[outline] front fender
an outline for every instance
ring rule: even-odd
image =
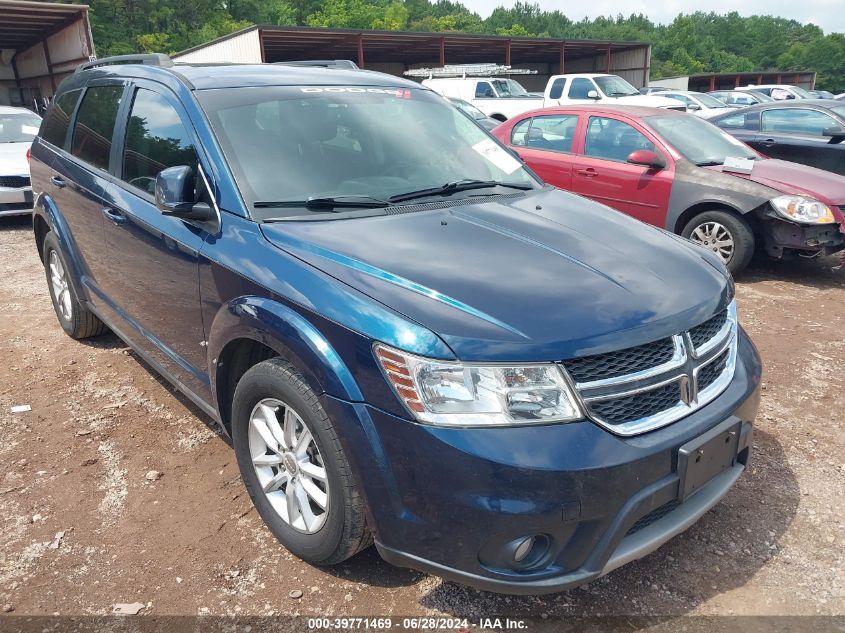
[[[208,334],[209,367],[216,367],[223,351],[230,342],[239,339],[249,339],[257,341],[272,349],[295,366],[316,394],[324,393],[350,402],[361,402],[364,398],[347,366],[325,337],[304,317],[287,306],[267,298],[256,296],[241,296],[222,305],[215,316]],[[218,391],[217,372],[211,371],[212,390],[216,400]]]

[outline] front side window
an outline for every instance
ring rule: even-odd
[[[762,113],[762,131],[767,132],[789,133],[816,136],[822,136],[823,130],[838,125],[834,119],[827,114],[814,110],[794,108],[769,109]]]
[[[538,149],[562,152],[571,152],[578,119],[578,115],[550,115],[546,116],[538,116],[533,119],[527,134],[526,146]]]
[[[592,157],[625,162],[632,152],[639,150],[646,150],[655,151],[655,146],[646,136],[632,126],[624,122],[609,118],[601,117],[590,117],[585,143],[585,155]]]
[[[475,97],[478,98],[492,98],[497,97],[491,85],[487,82],[478,82],[476,86]]]
[[[746,128],[746,115],[741,112],[723,117],[714,123],[722,128],[737,128],[741,129]]]
[[[699,103],[705,107],[713,109],[722,108],[726,107],[724,103],[710,95],[701,93],[695,94],[695,97]]]
[[[123,91],[123,86],[96,86],[87,88],[77,115],[73,135],[71,154],[96,167],[107,170],[109,166],[109,159],[117,113]]]
[[[189,136],[176,110],[158,93],[145,89],[138,89],[134,98],[127,126],[122,161],[122,179],[131,185],[151,195],[155,193],[155,179],[158,173],[168,167],[187,165],[193,168],[195,174],[197,167],[197,157]]]
[[[684,95],[672,93],[662,95],[664,96],[683,103],[687,106],[693,105],[694,101],[688,97]]]
[[[469,180],[501,182],[529,189],[541,186],[518,160],[465,115],[442,98],[426,90],[357,86],[324,88],[279,86],[196,91],[245,201],[252,207],[255,219],[298,217],[311,210],[302,203],[315,198],[388,201],[428,189]],[[512,193],[514,189],[483,189],[447,194],[451,200],[471,195]]]
[[[38,133],[41,122],[40,117],[33,113],[29,112],[14,112],[16,113],[0,114],[0,144],[7,143],[31,143]]]
[[[65,93],[55,99],[43,124],[42,139],[60,148],[63,148],[71,116],[78,100],[81,90],[74,90]]]
[[[588,99],[588,93],[596,89],[592,81],[586,78],[574,78],[569,91],[569,97],[573,99]]]

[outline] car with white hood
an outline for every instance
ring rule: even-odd
[[[38,133],[41,122],[41,117],[29,110],[23,108],[0,106],[0,216],[17,215],[31,213],[33,202],[28,157],[28,153],[33,140]]]

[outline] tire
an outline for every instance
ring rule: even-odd
[[[754,235],[748,223],[741,217],[730,212],[719,210],[709,210],[701,213],[693,217],[682,230],[681,235],[710,249],[720,256],[725,264],[732,274],[736,274],[745,268],[750,262],[755,252],[755,240]],[[727,253],[724,245],[720,248],[717,244],[724,244],[725,240],[720,238],[726,235],[732,244],[732,248]]]
[[[274,358],[255,365],[246,372],[236,386],[232,410],[232,436],[241,476],[257,511],[278,541],[299,558],[318,565],[332,565],[342,562],[370,545],[372,538],[365,522],[364,504],[352,475],[349,464],[333,426],[315,394],[291,365],[282,359]],[[306,428],[314,442],[302,456],[289,448],[297,442],[291,442],[287,432],[289,419],[293,420],[294,440],[303,438]],[[322,467],[326,482],[310,478],[304,469],[305,461],[309,472],[317,472]],[[279,464],[255,466],[255,459],[278,460]],[[325,511],[316,501],[320,492],[325,492]],[[284,442],[269,446],[279,435]],[[299,461],[291,469],[291,457]],[[263,424],[264,434],[256,429]],[[265,441],[270,430],[269,442]]]
[[[108,331],[107,326],[80,301],[73,277],[67,264],[57,238],[53,232],[49,232],[45,237],[43,245],[43,259],[49,292],[56,315],[63,330],[72,338],[78,340],[100,335]]]

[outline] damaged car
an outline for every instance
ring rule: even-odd
[[[514,118],[495,129],[493,134],[512,148],[547,183],[584,196],[639,219],[690,239],[714,251],[734,274],[746,267],[757,249],[777,258],[793,253],[808,257],[830,254],[845,248],[845,176],[790,162],[770,159],[708,122],[691,115],[663,109],[628,106],[575,106],[532,111]]]

